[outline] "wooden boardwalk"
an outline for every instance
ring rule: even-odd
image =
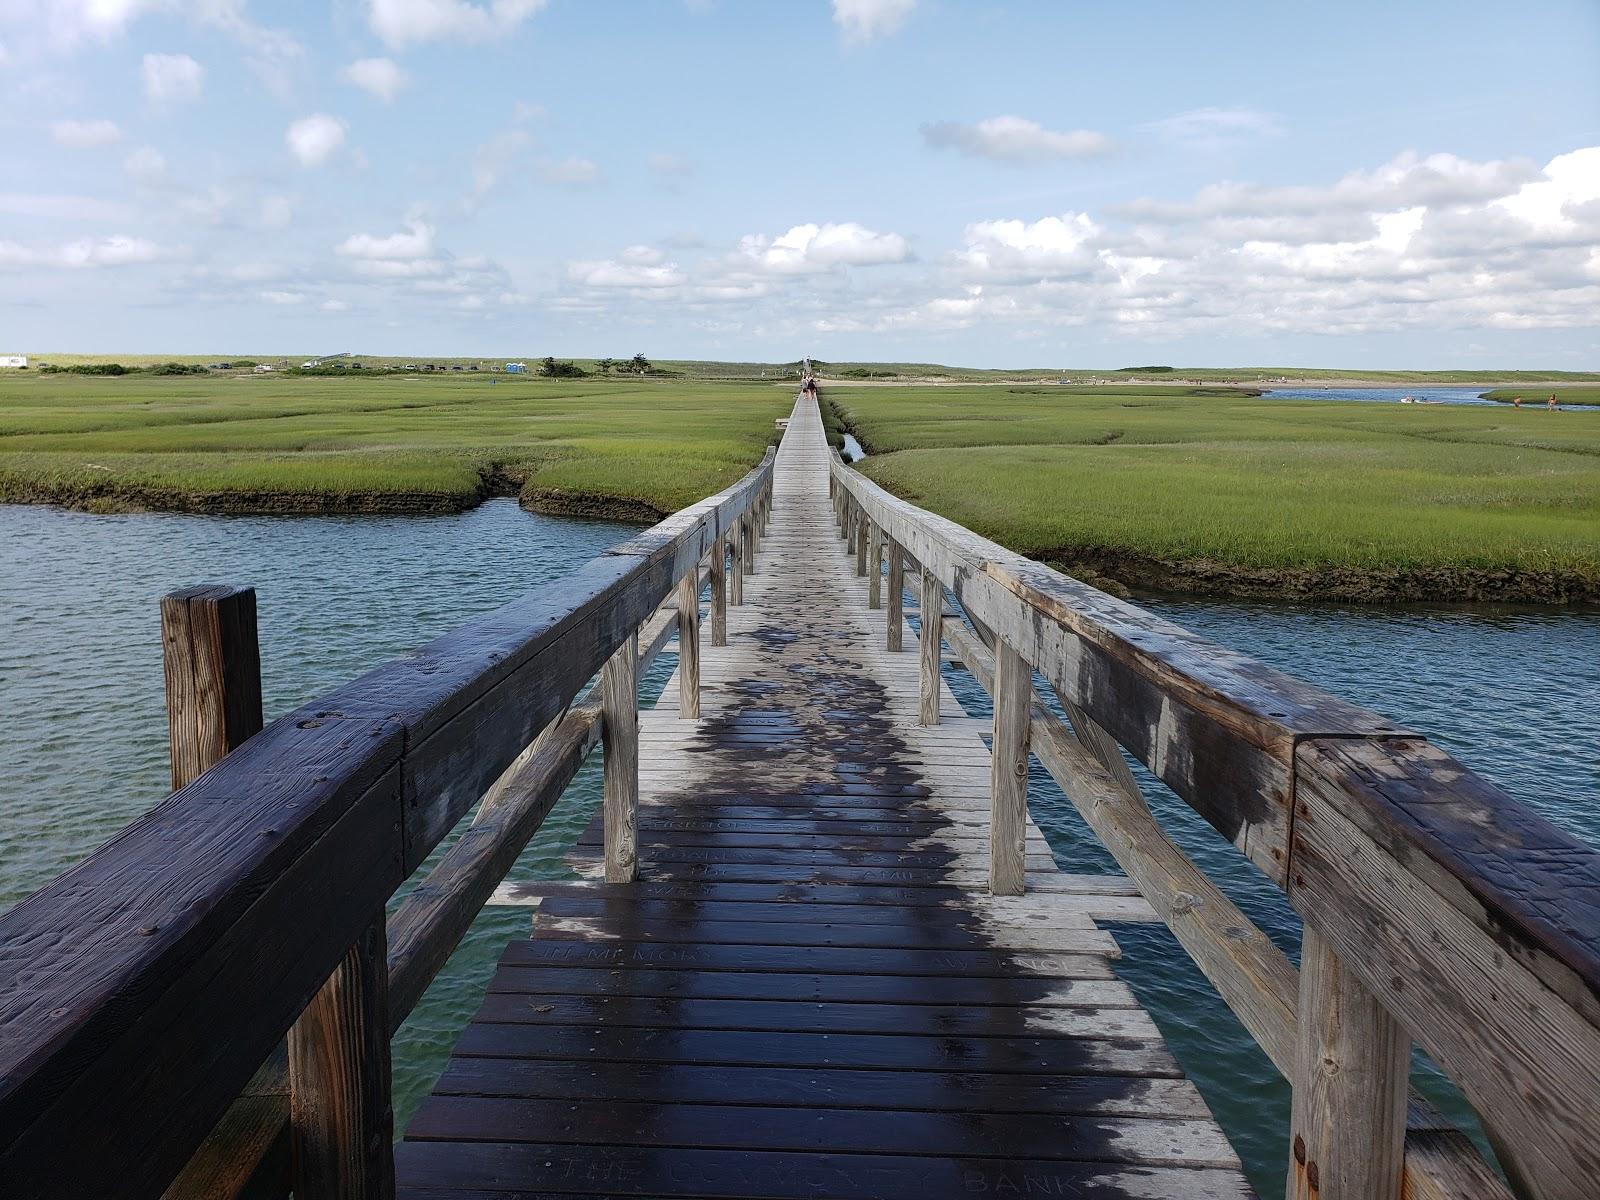
[[[1248,1196],[1234,1151],[1131,993],[1111,972],[1117,946],[1095,920],[1154,917],[1124,877],[1063,875],[1030,821],[1025,897],[988,895],[989,723],[965,717],[946,688],[941,725],[919,727],[917,646],[908,626],[900,653],[885,650],[884,613],[867,608],[867,585],[838,537],[828,495],[828,451],[813,403],[801,400],[777,458],[772,525],[728,620],[729,646],[702,650],[702,717],[680,720],[674,684],[640,720],[639,881],[603,884],[599,816],[572,856],[584,884],[505,886],[499,899],[537,905],[533,938],[508,946],[484,1003],[396,1153],[400,1193],[415,1200],[566,1195],[733,1197]]]

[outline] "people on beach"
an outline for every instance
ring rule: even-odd
[[[1513,397],[1513,405],[1519,410],[1522,406],[1522,398],[1519,394]]]
[[[1556,394],[1552,393],[1547,400],[1547,411],[1551,412],[1558,411],[1559,407]]]

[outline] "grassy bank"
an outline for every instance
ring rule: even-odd
[[[1501,409],[1268,400],[1229,390],[1140,389],[1136,386],[1101,392],[1040,388],[831,388],[826,395],[872,455],[862,468],[881,485],[1011,547],[1092,579],[1197,593],[1381,601],[1468,599],[1556,603],[1600,603],[1600,413],[1551,414]]]
[[[1554,394],[1559,404],[1600,405],[1600,386],[1590,385],[1568,385],[1550,388],[1540,388],[1535,385],[1521,388],[1513,387],[1499,388],[1483,393],[1483,398],[1507,403],[1512,403],[1517,396],[1521,396],[1525,405],[1543,405],[1549,395]]]
[[[377,376],[366,378],[17,375],[0,379],[0,501],[54,503],[101,510],[144,508],[207,512],[313,512],[458,511],[494,494],[518,494],[528,506],[546,510],[644,518],[674,510],[730,483],[756,462],[774,433],[774,418],[788,414],[793,394],[781,387],[748,384],[618,379],[566,381],[499,376]]]

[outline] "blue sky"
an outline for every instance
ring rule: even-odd
[[[962,3],[955,0],[300,0],[0,0],[0,351],[584,355],[915,360],[983,365],[1114,366],[1136,363],[1600,368],[1600,3],[1496,3]]]

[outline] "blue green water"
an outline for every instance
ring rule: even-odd
[[[631,532],[629,525],[534,517],[504,500],[458,516],[371,518],[219,518],[167,515],[96,516],[0,505],[0,911],[61,872],[166,795],[167,765],[157,599],[173,586],[200,581],[254,584],[258,590],[264,693],[269,718],[586,560]],[[1600,614],[1522,610],[1362,609],[1158,599],[1144,602],[1162,615],[1419,729],[1518,797],[1589,840],[1600,844]],[[1118,968],[1149,1008],[1235,1143],[1263,1195],[1281,1189],[1288,1091],[1169,934],[1160,926],[1118,926],[1125,955]],[[475,1009],[503,942],[528,931],[527,910],[489,909],[478,921],[394,1044],[396,1097],[401,1122],[431,1085],[458,1031]],[[1298,923],[1278,892],[1161,785],[1145,778],[1149,800],[1185,850],[1287,951],[1297,951]],[[598,802],[598,765],[590,763],[514,870],[516,878],[565,874],[559,857]],[[1033,811],[1067,870],[1115,869],[1048,777],[1034,769]],[[987,699],[962,675],[950,682],[977,713]],[[645,682],[652,697],[674,664],[665,654]]]

